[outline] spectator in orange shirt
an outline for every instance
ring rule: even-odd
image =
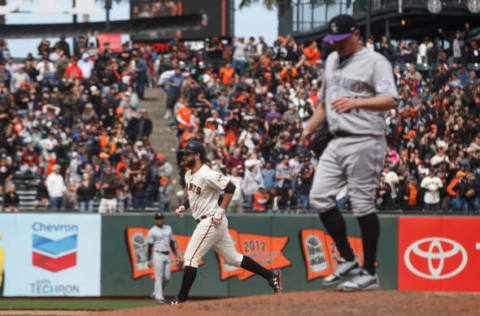
[[[83,77],[82,72],[80,68],[77,64],[78,57],[73,57],[70,64],[66,69],[65,74],[65,78],[68,79],[82,79]]]
[[[316,41],[313,41],[311,45],[304,49],[304,55],[306,56],[307,62],[309,65],[313,67],[318,60],[320,60],[321,56],[321,53],[317,46],[317,45]]]
[[[269,199],[268,193],[266,192],[264,187],[260,187],[258,192],[254,195],[253,208],[255,212],[266,212],[266,204],[268,201],[268,197]]]
[[[225,66],[220,69],[220,73],[219,73],[223,84],[228,86],[232,85],[232,79],[234,75],[236,69],[232,68],[230,63],[227,63]]]
[[[192,110],[189,106],[188,102],[184,101],[186,102],[180,103],[180,107],[177,109],[176,116],[176,121],[179,123],[177,124],[178,130],[178,135],[181,135],[184,131],[186,129],[191,127],[192,126],[191,122]]]

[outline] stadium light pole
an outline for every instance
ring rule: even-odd
[[[106,32],[109,32],[110,30],[110,11],[112,7],[112,0],[105,0],[106,18]]]
[[[370,37],[371,33],[371,9],[372,0],[367,0],[367,4],[366,21],[366,40]]]
[[[77,14],[73,14],[73,24],[77,24]],[[75,8],[76,6],[76,0],[72,0],[72,8]]]

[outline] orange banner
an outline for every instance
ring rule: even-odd
[[[308,281],[321,277],[327,276],[334,272],[337,266],[340,256],[332,238],[321,230],[315,229],[302,229],[301,234],[302,247],[307,273],[307,277]],[[363,248],[361,238],[355,237],[347,237],[357,259],[363,265]]]
[[[132,265],[133,278],[136,279],[145,275],[149,275],[154,279],[154,273],[153,268],[148,268],[147,262],[148,258],[147,252],[148,248],[147,242],[148,228],[135,227],[129,227],[126,231],[128,247]],[[191,236],[177,235],[174,234],[174,238],[177,245],[177,253],[182,259]],[[175,264],[176,258],[171,251],[170,253],[171,265],[171,272],[182,270],[184,267],[180,268]],[[198,265],[203,265],[205,261],[201,260]]]
[[[275,237],[253,234],[242,234],[233,229],[229,229],[229,232],[235,244],[237,251],[242,254],[250,257],[266,268],[269,269],[279,269],[291,265],[291,262],[284,255],[282,251],[288,241],[288,237]],[[218,256],[222,280],[235,276],[240,280],[244,280],[254,275],[253,273],[244,269],[226,264],[221,256]]]

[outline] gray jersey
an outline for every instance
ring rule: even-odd
[[[331,109],[331,103],[337,99],[342,97],[359,98],[370,98],[379,95],[389,95],[398,100],[398,93],[396,88],[391,65],[385,57],[377,53],[364,48],[341,63],[337,52],[333,52],[328,56],[322,83],[320,98],[325,102],[326,115],[329,126],[330,132],[334,133],[340,131],[352,134],[379,135],[384,135],[386,126],[385,121],[385,112],[377,112],[361,109],[357,109],[339,115]]]
[[[170,243],[173,239],[173,235],[172,228],[168,225],[163,225],[161,228],[155,225],[149,231],[147,237],[147,243],[153,244],[153,252],[168,252],[170,249]]]

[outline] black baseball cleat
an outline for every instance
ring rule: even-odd
[[[272,273],[273,274],[269,281],[269,284],[272,288],[275,294],[280,293],[281,293],[282,289],[281,280],[281,271],[279,270],[273,270]]]
[[[176,297],[176,298],[171,301],[170,300],[170,305],[177,305],[182,304],[186,301],[181,300]]]

